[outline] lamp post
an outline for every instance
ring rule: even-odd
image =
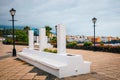
[[[94,25],[94,52],[95,50],[95,24],[97,20],[98,19],[94,17],[93,19],[92,17],[92,21]]]
[[[12,17],[12,21],[13,33],[13,37],[12,35],[13,39],[13,52],[12,56],[16,56],[16,53],[15,44],[14,31],[14,17],[16,10],[12,8],[10,11]]]
[[[57,36],[57,24],[55,27],[56,33],[56,38]]]

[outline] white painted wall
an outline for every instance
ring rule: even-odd
[[[33,30],[29,30],[29,49],[34,49],[34,31]]]

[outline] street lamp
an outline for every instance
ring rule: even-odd
[[[57,24],[55,27],[56,33],[56,38],[57,36]]]
[[[92,17],[92,21],[94,25],[94,52],[95,50],[95,24],[97,20],[98,19],[94,17],[93,19]]]
[[[13,33],[13,37],[12,35],[13,39],[13,55],[11,56],[16,56],[16,53],[15,44],[14,31],[14,17],[16,10],[12,8],[10,11],[12,17],[12,21]]]

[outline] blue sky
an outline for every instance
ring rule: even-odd
[[[15,19],[19,21],[15,22],[15,25],[25,25],[39,27],[37,28],[43,27],[46,25],[48,25],[52,27],[53,29],[56,24],[64,24],[66,28],[67,34],[72,35],[81,35],[92,36],[93,34],[93,24],[91,20],[94,16],[95,17],[97,18],[96,27],[96,35],[99,36],[116,36],[120,37],[120,0],[0,0],[0,24],[1,24],[11,25],[11,22],[7,21],[11,19],[11,17],[9,11],[11,8],[15,8],[16,10],[16,12]]]

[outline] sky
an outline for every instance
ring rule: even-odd
[[[9,11],[12,7],[13,8],[16,10],[15,19],[19,21],[15,21],[15,25],[22,25],[40,28],[41,27],[43,27],[47,25],[51,26],[53,29],[54,32],[55,30],[55,25],[59,24],[63,24],[66,28],[66,31],[67,35],[80,35],[93,36],[94,29],[93,27],[92,18],[95,17],[97,18],[96,26],[95,28],[96,32],[96,36],[111,36],[120,37],[120,0],[0,0],[0,24],[7,25],[11,25],[11,21],[7,21],[11,19],[11,16]]]

